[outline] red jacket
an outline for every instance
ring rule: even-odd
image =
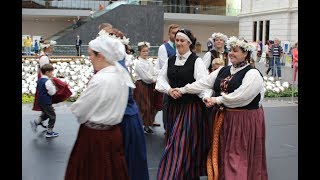
[[[57,90],[57,91],[52,97],[52,103],[55,104],[62,102],[69,98],[72,94],[72,93],[69,88],[67,84],[59,79],[57,78],[52,78],[52,81],[55,86],[56,86]],[[36,90],[35,98],[34,103],[33,109],[31,110],[37,111],[41,111],[41,109],[38,105],[38,91]]]
[[[292,51],[293,59],[292,65],[294,65],[297,61],[298,63],[298,48],[294,48]]]

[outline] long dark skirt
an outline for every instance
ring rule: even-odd
[[[155,117],[155,110],[153,105],[154,105],[153,101],[155,100],[153,98],[154,94],[153,89],[154,85],[152,84],[147,84],[142,81],[143,80],[139,80],[135,82],[136,87],[133,91],[133,97],[136,102],[139,109],[139,112],[143,121],[143,125],[146,126],[153,126],[154,121]]]
[[[130,180],[148,180],[149,178],[148,172],[147,157],[145,138],[144,132],[143,131],[141,117],[140,119],[139,114],[136,114],[131,116],[127,115],[123,116],[123,120],[120,125],[122,130],[124,147],[126,160],[127,163]]]
[[[265,137],[265,121],[263,108],[262,107],[258,109],[248,110],[226,110],[224,114],[223,123],[220,132],[219,137],[218,158],[219,180],[237,180],[241,179],[248,180],[268,180],[266,160]],[[216,109],[212,111],[214,116]]]
[[[206,126],[208,118],[205,106],[202,101],[194,103],[186,104],[175,104],[169,103],[168,110],[167,120],[168,125],[166,127],[169,133],[169,137],[163,154],[160,160],[157,177],[158,180],[170,180],[181,179],[185,180],[198,178],[200,176],[206,176],[206,162],[207,154],[209,149],[207,144],[210,143]]]
[[[121,130],[118,124],[109,130],[98,130],[90,128],[82,124],[79,130],[77,139],[75,143],[69,159],[67,167],[65,176],[65,180],[104,180],[108,179],[117,180],[129,180],[128,174],[123,147]]]

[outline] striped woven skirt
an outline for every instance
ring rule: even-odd
[[[81,124],[76,141],[72,150],[68,163],[65,176],[65,180],[104,180],[108,179],[117,180],[127,180],[129,179],[126,165],[122,136],[120,128],[117,124],[108,130],[99,130],[90,128],[83,124]]]
[[[143,121],[143,125],[146,126],[153,126],[154,121],[155,117],[155,110],[153,106],[153,100],[154,102],[153,95],[153,89],[154,85],[152,84],[147,84],[145,83],[141,80],[137,80],[135,83],[136,87],[133,91],[133,97],[137,104],[139,111],[141,117]]]
[[[160,160],[157,176],[157,180],[174,180],[179,179],[183,180],[194,179],[206,175],[206,160],[210,141],[208,137],[209,132],[207,127],[208,123],[208,118],[205,105],[201,101],[199,102],[184,104],[175,104],[169,103],[168,107],[167,120],[168,125],[166,127],[169,133],[168,141],[167,141],[165,149]]]

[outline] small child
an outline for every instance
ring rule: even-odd
[[[223,67],[225,64],[223,60],[219,58],[216,58],[212,60],[212,72],[217,69],[221,66]]]
[[[46,64],[41,67],[42,76],[38,81],[37,91],[38,89],[38,104],[40,107],[42,112],[38,119],[39,120],[36,120],[30,121],[32,130],[35,132],[37,131],[37,126],[41,124],[43,120],[44,121],[49,118],[48,127],[47,131],[45,136],[48,138],[55,137],[59,136],[59,133],[53,132],[53,128],[55,123],[56,117],[56,115],[53,107],[52,106],[52,97],[56,92],[57,91],[55,86],[51,80],[53,76],[53,70],[54,70],[53,66],[49,64]]]

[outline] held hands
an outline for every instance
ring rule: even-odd
[[[211,107],[216,104],[216,97],[205,97],[204,100],[203,100],[207,108],[208,106],[208,108]]]
[[[182,95],[180,91],[176,88],[173,88],[169,89],[168,93],[172,98],[177,99],[181,97],[182,97]]]

